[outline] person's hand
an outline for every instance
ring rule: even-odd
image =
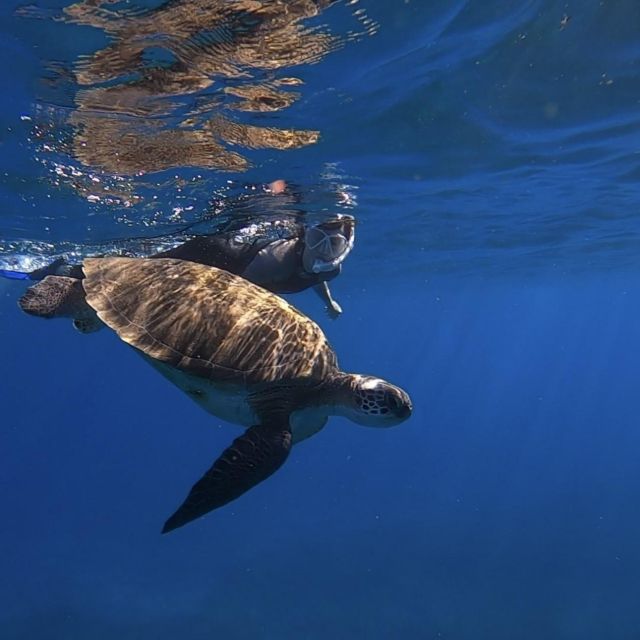
[[[287,188],[287,184],[285,180],[281,179],[276,179],[278,180],[273,181],[267,185],[267,189],[271,194],[276,195],[282,194]]]
[[[342,312],[342,308],[338,303],[331,299],[331,303],[326,307],[327,315],[333,320],[337,319]]]

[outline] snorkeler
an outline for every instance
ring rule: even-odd
[[[175,258],[217,267],[239,275],[276,293],[294,293],[312,287],[324,302],[331,317],[336,318],[342,311],[340,305],[333,299],[327,282],[340,274],[342,263],[353,248],[355,219],[351,216],[339,214],[314,226],[307,227],[301,223],[296,223],[286,238],[252,238],[248,240],[236,231],[227,231],[219,234],[195,237],[174,248],[150,257]]]
[[[288,221],[286,237],[272,238],[251,234],[251,226],[231,228],[210,235],[194,237],[171,249],[147,257],[150,258],[174,258],[217,267],[238,275],[276,293],[294,293],[312,287],[325,303],[329,316],[335,319],[342,311],[340,306],[332,297],[327,282],[340,274],[342,263],[349,254],[354,244],[355,232],[355,220],[351,215],[338,214],[313,226],[307,226],[301,222]],[[11,278],[41,280],[50,274],[80,278],[84,277],[81,265],[73,265],[60,258],[51,264],[28,273],[0,271],[0,275]]]

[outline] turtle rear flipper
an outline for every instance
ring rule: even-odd
[[[231,446],[227,448],[208,471],[192,488],[186,499],[176,512],[166,522],[161,533],[168,533],[211,511],[232,501],[274,473],[286,460],[290,452],[292,437],[288,426],[271,426],[260,425],[250,427],[243,435],[235,439]]]
[[[91,309],[86,302],[82,281],[75,278],[63,276],[47,276],[43,280],[28,288],[19,301],[20,308],[26,313],[44,318],[63,317],[78,317],[90,314]]]

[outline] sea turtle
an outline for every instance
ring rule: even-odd
[[[342,415],[360,424],[381,427],[392,426],[407,419],[413,409],[408,395],[401,389],[379,378],[341,372],[335,354],[318,325],[278,296],[225,270],[175,259],[95,258],[84,260],[84,280],[52,275],[29,288],[18,303],[25,312],[42,317],[70,316],[80,323],[97,319],[115,331],[121,339],[139,351],[160,373],[183,390],[207,411],[227,421],[248,427],[222,454],[194,486],[184,502],[164,524],[163,534],[231,501],[275,472],[286,461],[292,445],[320,431],[330,415]]]

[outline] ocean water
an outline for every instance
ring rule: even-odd
[[[339,211],[357,217],[356,245],[331,289],[345,312],[332,322],[310,291],[287,298],[321,325],[345,369],[383,376],[407,389],[415,404],[411,420],[391,429],[369,429],[335,417],[318,435],[296,446],[282,470],[236,501],[169,535],[160,535],[162,524],[238,429],[204,413],[108,331],[82,336],[66,322],[28,318],[15,306],[25,283],[0,281],[1,413],[0,638],[4,640],[144,640],[385,638],[634,640],[640,637],[640,514],[638,352],[640,213],[640,5],[637,1],[467,0],[217,2],[201,0],[68,3],[64,0],[4,1],[0,7],[3,91],[0,106],[0,268],[29,269],[60,255],[77,262],[89,254],[125,251],[143,256],[240,215],[303,214],[312,221]],[[271,196],[260,186],[279,177],[288,181],[288,196]]]

